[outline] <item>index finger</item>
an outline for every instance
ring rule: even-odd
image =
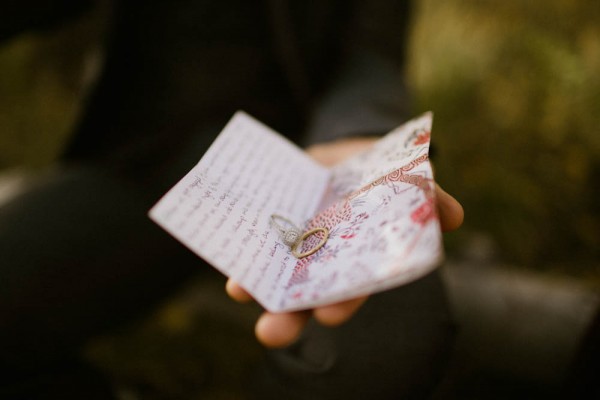
[[[442,231],[446,232],[458,229],[462,225],[464,218],[464,211],[462,205],[453,197],[446,192],[436,183],[436,203]]]

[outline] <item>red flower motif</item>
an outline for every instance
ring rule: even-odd
[[[340,236],[343,239],[350,239],[356,236],[356,232],[352,229],[349,229]]]
[[[424,131],[420,133],[417,136],[416,140],[414,141],[414,145],[419,145],[427,143],[430,141],[430,132],[428,131]]]
[[[295,293],[292,296],[295,300],[300,299],[303,295],[302,291],[299,291]]]
[[[432,199],[428,199],[427,201],[422,204],[416,209],[411,213],[411,217],[412,221],[421,225],[424,225],[436,216],[435,212],[434,203]]]

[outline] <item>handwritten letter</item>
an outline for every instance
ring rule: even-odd
[[[370,150],[329,169],[319,166],[297,147],[248,115],[238,111],[196,166],[149,211],[151,218],[198,255],[226,275],[237,281],[267,309],[274,312],[309,308],[400,285],[422,276],[438,264],[442,256],[441,235],[434,202],[434,188],[428,154],[432,115],[427,114],[400,127],[381,140]],[[326,244],[314,254],[300,260],[296,259],[270,224],[272,214],[284,215],[303,229],[326,227],[330,233]],[[308,239],[303,246],[315,245]]]

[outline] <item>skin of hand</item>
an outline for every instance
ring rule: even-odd
[[[255,327],[255,333],[259,341],[268,348],[280,348],[292,344],[299,336],[308,320],[312,316],[320,323],[326,326],[336,326],[348,320],[362,305],[367,300],[368,296],[357,298],[300,312],[276,313],[264,312],[258,320]],[[326,166],[331,166],[351,156],[367,149],[373,145],[377,138],[351,138],[312,146],[305,151],[317,161]],[[463,222],[464,212],[460,203],[444,191],[436,183],[436,200],[442,231],[446,232],[457,229]],[[252,300],[251,296],[235,282],[230,279],[226,285],[226,291],[231,298],[239,302],[248,302]]]

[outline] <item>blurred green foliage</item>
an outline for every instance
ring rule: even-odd
[[[505,2],[473,0],[425,0],[419,2],[410,49],[409,78],[417,95],[419,109],[434,109],[435,116],[433,141],[439,143],[438,180],[460,199],[466,210],[466,224],[460,239],[473,232],[486,232],[496,240],[503,260],[522,265],[598,276],[600,241],[600,52],[600,3],[594,1],[550,0],[542,2],[515,0]]]
[[[86,15],[71,22],[44,30],[27,32],[0,43],[0,168],[23,167],[45,167],[57,160],[76,122],[85,97],[101,63],[100,39],[104,33],[107,14],[106,7],[97,7]]]

